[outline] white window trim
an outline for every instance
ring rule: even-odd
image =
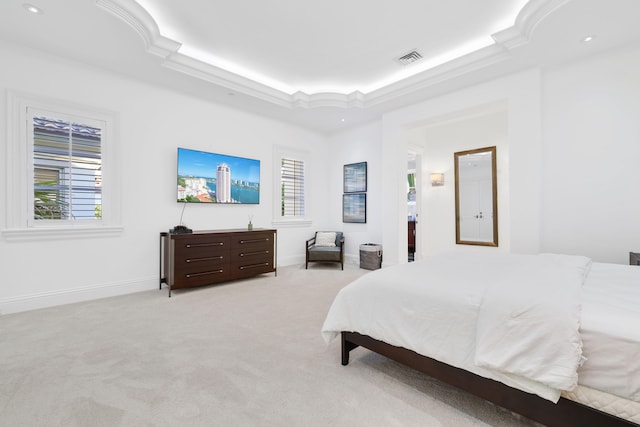
[[[8,240],[39,240],[82,237],[110,236],[120,234],[123,229],[121,222],[120,187],[120,178],[117,168],[117,138],[115,134],[116,113],[91,107],[45,98],[39,96],[7,90],[7,145],[5,162],[6,172],[6,187],[5,196],[6,222],[1,234]],[[30,183],[29,172],[32,168],[32,157],[28,150],[29,126],[27,126],[27,107],[77,116],[89,116],[103,121],[107,124],[103,134],[102,154],[103,158],[102,174],[104,186],[102,196],[103,203],[102,220],[96,223],[68,223],[54,224],[32,225],[29,219]]]
[[[313,223],[310,215],[311,209],[311,201],[309,195],[311,171],[310,153],[306,151],[298,150],[283,146],[274,146],[273,174],[274,189],[273,212],[273,218],[272,225],[280,228],[287,227],[309,227]],[[304,184],[305,206],[305,213],[304,217],[281,217],[281,158],[290,158],[304,161],[304,173],[305,179]]]

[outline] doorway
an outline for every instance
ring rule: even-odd
[[[412,262],[416,259],[417,241],[417,235],[418,201],[418,186],[419,175],[417,171],[417,154],[410,152],[408,153],[407,168],[407,210],[408,214],[407,219],[407,238],[408,244],[407,248],[408,258],[408,262]]]

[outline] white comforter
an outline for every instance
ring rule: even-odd
[[[587,359],[578,371],[580,384],[640,403],[640,267],[636,266],[598,263],[594,262],[585,283],[582,299],[581,337],[583,341],[583,350]],[[640,423],[640,411],[636,410],[635,422]]]
[[[509,255],[471,256],[449,255],[428,258],[414,263],[377,270],[358,279],[340,291],[330,309],[322,329],[323,335],[327,343],[342,331],[355,331],[394,345],[410,349],[424,355],[554,401],[558,400],[561,391],[575,387],[581,354],[579,329],[580,313],[579,294],[591,261],[587,258],[558,255]]]

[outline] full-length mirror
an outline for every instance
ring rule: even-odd
[[[455,189],[456,244],[463,244],[489,246],[498,246],[497,184],[496,171],[496,146],[454,153]]]

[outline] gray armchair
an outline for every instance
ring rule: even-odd
[[[342,232],[316,232],[313,238],[307,240],[305,245],[306,257],[306,263],[305,268],[308,269],[309,262],[339,262],[343,271],[344,269],[344,236]],[[335,233],[335,239],[331,239],[332,235],[328,233]]]

